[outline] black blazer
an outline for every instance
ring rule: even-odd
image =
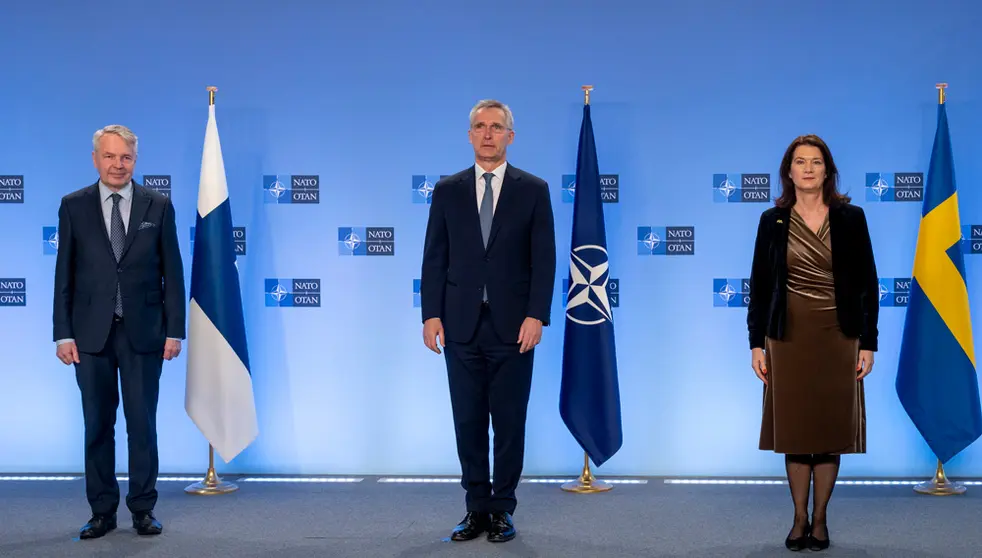
[[[849,204],[839,204],[829,208],[829,221],[837,319],[843,334],[851,338],[859,338],[861,350],[877,351],[879,296],[879,285],[868,227],[862,208]],[[787,316],[787,248],[791,210],[772,206],[761,215],[756,238],[751,275],[747,321],[751,348],[764,348],[765,337],[782,340]]]
[[[120,286],[124,318],[123,325],[134,351],[142,353],[162,351],[167,337],[181,339],[185,338],[185,292],[183,268],[175,222],[175,210],[169,198],[134,183],[130,215],[122,257],[117,265],[106,228],[97,183],[64,196],[59,209],[59,243],[55,271],[53,315],[54,341],[73,337],[80,352],[97,353],[103,349],[112,325],[117,281]]]
[[[553,213],[547,182],[508,163],[492,222],[487,249],[484,245],[479,218],[474,166],[439,181],[434,188],[425,236],[420,288],[422,319],[441,318],[447,340],[464,343],[471,339],[477,327],[485,284],[494,328],[504,343],[517,343],[521,325],[526,317],[534,317],[549,326],[557,261]]]

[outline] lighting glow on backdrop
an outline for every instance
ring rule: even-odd
[[[982,82],[976,55],[982,48],[975,24],[982,9],[976,2],[836,1],[807,6],[788,2],[498,2],[491,11],[469,3],[434,0],[410,8],[402,2],[202,4],[181,0],[158,6],[112,1],[94,7],[60,2],[13,3],[0,8],[5,31],[0,37],[0,231],[0,279],[24,279],[0,310],[0,473],[68,473],[82,471],[82,417],[74,371],[56,361],[50,331],[57,206],[62,195],[96,181],[90,158],[92,132],[106,124],[123,123],[140,136],[137,178],[168,193],[174,201],[188,279],[208,85],[218,85],[217,114],[234,219],[260,437],[222,472],[330,475],[459,475],[444,360],[424,349],[414,281],[418,280],[429,187],[474,161],[466,136],[468,110],[480,98],[500,98],[514,110],[516,135],[508,160],[548,181],[556,218],[559,261],[552,319],[537,350],[527,430],[526,475],[577,475],[584,455],[560,420],[558,405],[562,351],[563,283],[567,269],[582,84],[593,84],[592,115],[604,190],[623,418],[623,447],[597,475],[782,475],[783,460],[757,449],[763,389],[751,369],[743,300],[758,217],[777,190],[779,160],[796,135],[816,132],[829,143],[841,173],[842,189],[867,211],[881,281],[880,348],[867,387],[868,454],[844,458],[842,476],[929,477],[936,461],[900,406],[894,387],[905,303],[936,116],[936,82],[946,82],[975,338],[982,332],[981,256],[982,219]],[[164,365],[158,415],[161,471],[174,474],[204,472],[208,445],[184,412],[184,356]],[[982,447],[977,442],[945,466],[951,476],[982,476]],[[120,409],[117,431],[117,469],[126,471],[125,423]]]

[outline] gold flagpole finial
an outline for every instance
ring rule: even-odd
[[[217,92],[218,88],[214,86],[209,86],[208,85],[207,90],[209,93],[209,106],[214,105],[215,103],[215,93]]]
[[[589,105],[590,103],[590,93],[594,86],[590,85],[584,85],[580,87],[584,91],[585,97],[585,105]]]
[[[939,94],[939,104],[945,104],[945,88],[947,88],[948,84],[942,82],[935,85],[938,90]]]

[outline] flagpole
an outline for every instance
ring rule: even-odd
[[[238,486],[233,483],[222,480],[217,474],[214,465],[214,447],[209,443],[209,465],[205,477],[202,481],[187,486],[184,490],[186,493],[196,495],[214,495],[230,493],[238,490]],[[215,104],[215,94],[218,88],[214,86],[210,86],[206,88],[209,93],[209,108]]]
[[[946,476],[942,463],[939,458],[934,476],[931,480],[915,485],[914,491],[921,494],[939,496],[964,494],[967,489],[963,484],[950,481]],[[948,83],[939,83],[935,85],[938,90],[938,101],[939,105],[945,104],[945,89]]]
[[[580,476],[576,480],[562,484],[561,488],[565,491],[582,494],[604,492],[612,490],[613,485],[595,478],[590,470],[589,455],[584,451],[584,465]],[[584,92],[584,105],[590,105],[590,93],[593,88],[591,85],[585,85],[580,87]]]

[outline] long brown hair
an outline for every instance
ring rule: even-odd
[[[810,134],[800,136],[794,139],[788,147],[783,157],[780,167],[780,175],[782,187],[782,195],[774,202],[778,207],[785,208],[793,207],[796,202],[796,193],[794,183],[790,176],[790,172],[795,150],[802,145],[808,145],[818,148],[822,154],[826,171],[826,177],[823,184],[823,202],[830,207],[851,202],[850,197],[840,193],[838,189],[839,174],[828,146],[819,136]]]

